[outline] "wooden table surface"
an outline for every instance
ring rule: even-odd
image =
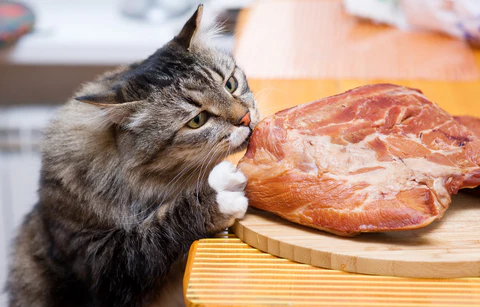
[[[192,245],[184,279],[184,293],[187,306],[480,306],[480,278],[434,279],[418,279],[355,274],[320,268],[294,262],[267,254],[249,246],[230,233],[224,237],[199,240]],[[249,79],[250,86],[255,95],[263,116],[267,116],[277,111],[296,105],[339,93],[360,85],[381,82],[386,82],[409,86],[421,89],[428,98],[453,115],[469,114],[480,117],[480,80],[460,80],[443,76],[440,80],[424,78],[415,78],[415,63],[408,69],[409,79],[367,78],[295,78],[279,76],[275,78],[264,78],[260,75]],[[236,50],[246,47],[241,44],[252,41],[251,32],[241,30],[253,25],[248,24],[258,5],[242,15]],[[380,33],[392,33],[392,29],[362,23],[357,25],[363,38],[369,30],[373,35]],[[467,51],[473,56],[475,68],[480,69],[480,50]],[[243,53],[240,64],[247,67],[255,61]],[[294,3],[294,0],[281,0],[270,3],[275,13],[276,3]],[[237,162],[242,155],[238,154],[230,159]],[[288,35],[293,47],[297,43],[294,38]],[[275,44],[266,36],[264,44]],[[300,5],[316,1],[296,1]],[[391,56],[409,57],[409,53]],[[261,51],[263,46],[255,46],[256,50]],[[438,36],[441,41],[447,38]],[[322,0],[332,2],[336,0]]]
[[[334,270],[330,270],[297,263],[270,255],[249,246],[233,235],[229,235],[222,238],[216,238],[199,240],[192,245],[184,279],[184,293],[187,306],[336,306],[373,306],[378,307],[419,306],[480,306],[480,278],[434,279],[419,279],[355,274]]]

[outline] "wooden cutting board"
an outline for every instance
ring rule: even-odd
[[[305,264],[357,273],[422,278],[480,277],[480,198],[462,193],[453,197],[453,202],[441,220],[434,222],[426,227],[416,230],[376,233],[365,233],[355,237],[345,238],[296,224],[290,222],[271,213],[250,208],[244,219],[236,221],[232,230],[241,240],[254,247],[271,254]]]

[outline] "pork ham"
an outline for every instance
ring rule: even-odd
[[[480,138],[480,118],[475,117],[466,115],[462,115],[464,116],[454,116],[454,119],[458,122],[467,127],[470,131],[474,133],[477,138]],[[463,191],[472,195],[479,196],[480,196],[480,187],[475,187],[477,188],[469,189],[464,189]]]
[[[371,232],[414,229],[425,226],[442,217],[451,202],[451,196],[461,188],[474,187],[480,184],[480,140],[468,129],[453,119],[449,114],[427,99],[419,90],[388,84],[378,84],[360,87],[341,94],[279,112],[263,120],[254,131],[246,154],[239,163],[239,167],[248,178],[246,192],[251,206],[274,213],[291,221],[340,235],[349,236],[364,232]]]
[[[465,126],[478,137],[480,137],[480,118],[475,117],[466,115],[462,115],[464,116],[454,116],[454,119],[458,122]]]

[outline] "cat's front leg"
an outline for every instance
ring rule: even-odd
[[[218,209],[225,218],[223,227],[225,228],[233,225],[235,218],[243,218],[248,206],[248,200],[245,196],[244,191],[247,179],[241,171],[235,168],[235,167],[231,162],[224,161],[214,167],[208,178],[208,183],[212,189],[216,192],[216,202],[218,206]]]

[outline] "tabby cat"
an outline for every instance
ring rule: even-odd
[[[7,286],[11,306],[33,307],[80,306],[148,306],[156,302],[164,306],[174,306],[167,298],[173,282],[180,286],[182,263],[193,240],[212,235],[231,225],[235,219],[244,216],[248,202],[243,193],[246,179],[231,163],[221,162],[227,155],[244,149],[259,117],[255,102],[244,75],[231,56],[210,46],[205,34],[199,27],[202,14],[200,5],[178,35],[144,61],[109,72],[84,85],[68,103],[62,107],[46,130],[42,153],[42,164],[38,203],[27,216],[16,239]]]

